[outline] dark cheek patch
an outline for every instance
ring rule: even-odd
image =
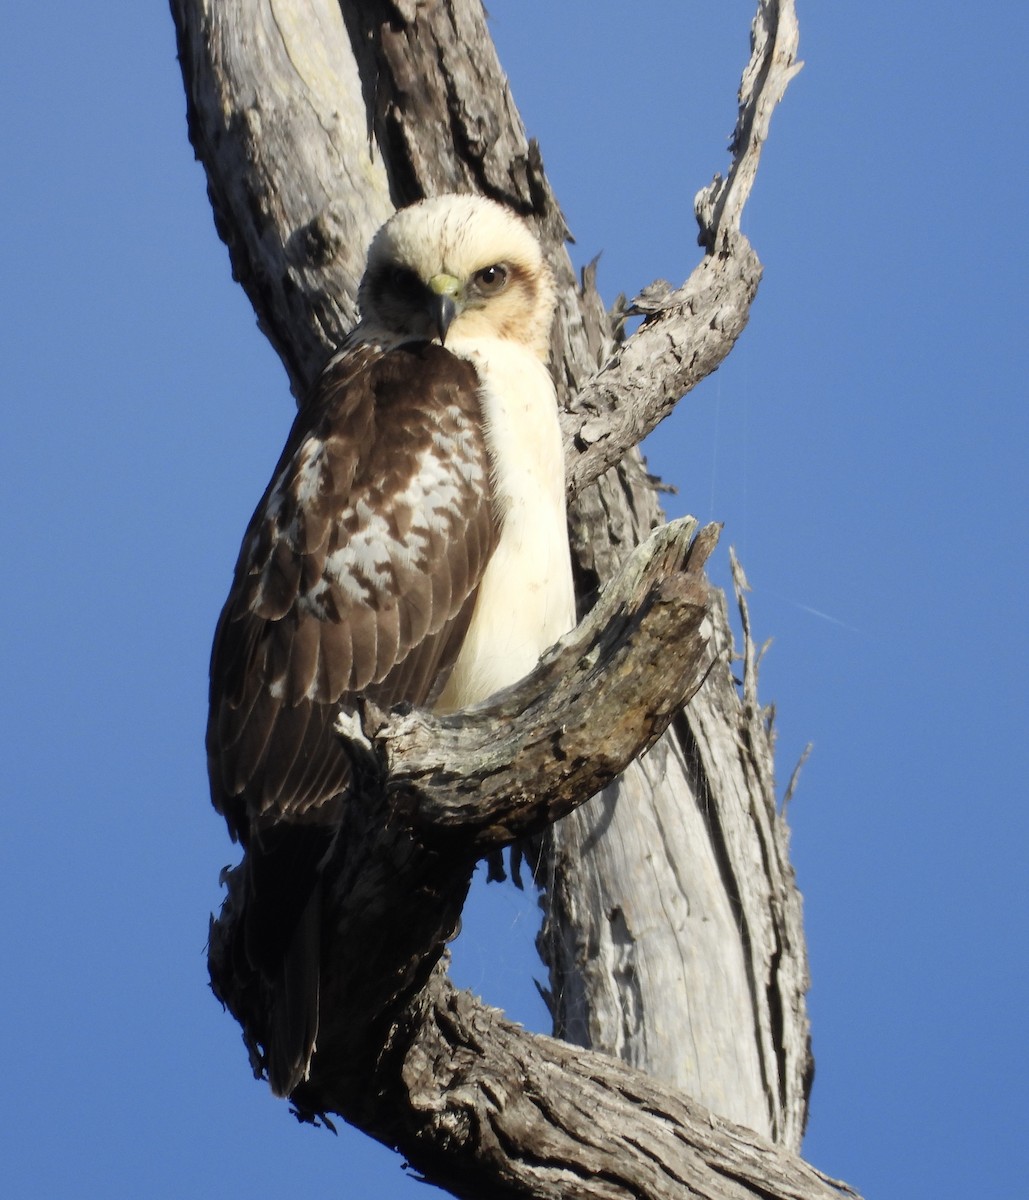
[[[412,272],[410,278],[399,283],[394,277],[393,268],[384,268],[376,273],[371,279],[368,290],[369,298],[380,322],[387,328],[402,333],[418,333],[426,326],[430,295],[428,290]]]
[[[383,270],[374,275],[370,281],[368,289],[369,297],[373,305],[377,311],[381,311],[382,307],[387,299],[387,293],[386,274]]]

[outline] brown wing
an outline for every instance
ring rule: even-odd
[[[453,663],[497,535],[475,368],[437,345],[415,344],[387,351],[360,346],[329,366],[313,399],[298,417],[274,476],[248,528],[213,646],[207,745],[213,802],[245,843],[253,821],[266,828],[280,819],[325,822],[347,783],[348,763],[331,729],[339,704],[354,693],[373,694],[381,703],[424,702]]]

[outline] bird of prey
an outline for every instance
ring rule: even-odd
[[[374,236],[359,293],[361,321],[325,369],[297,417],[275,471],[247,529],[212,650],[207,751],[213,802],[245,849],[244,947],[247,958],[268,984],[272,1010],[264,1050],[270,1085],[286,1096],[307,1076],[317,1036],[321,889],[318,878],[346,803],[351,763],[332,727],[340,707],[361,693],[386,706],[405,701],[447,713],[477,703],[530,672],[543,651],[572,627],[575,613],[566,523],[563,459],[555,392],[546,364],[555,302],[553,277],[536,238],[513,211],[481,197],[447,194],[398,211]]]

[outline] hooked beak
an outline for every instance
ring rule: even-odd
[[[441,344],[445,345],[446,336],[453,321],[458,314],[460,305],[461,287],[459,280],[449,274],[439,274],[429,279],[428,286],[431,293],[430,312],[435,329],[440,339]]]

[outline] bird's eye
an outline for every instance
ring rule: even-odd
[[[508,281],[508,269],[502,264],[494,264],[478,270],[473,277],[473,282],[476,289],[481,295],[492,296],[503,290]]]

